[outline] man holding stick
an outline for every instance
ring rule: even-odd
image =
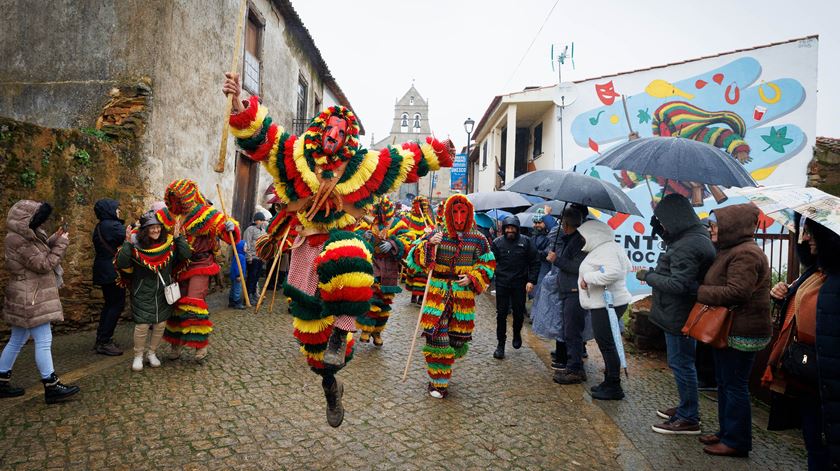
[[[455,359],[463,357],[467,352],[474,328],[475,310],[475,296],[483,292],[489,284],[495,269],[495,258],[485,237],[474,228],[473,206],[464,195],[456,194],[446,200],[443,211],[444,227],[428,234],[417,242],[408,254],[407,261],[409,267],[419,271],[432,271],[420,322],[426,342],[423,352],[430,381],[427,388],[430,395],[436,398],[446,398],[448,391],[448,384]]]
[[[273,240],[281,241],[295,219],[297,235],[292,245],[289,278],[284,287],[285,294],[290,297],[295,337],[301,342],[304,355],[312,370],[321,376],[327,407],[327,422],[336,428],[343,422],[344,410],[342,403],[343,384],[334,377],[352,354],[352,337],[357,317],[369,311],[374,282],[371,253],[363,239],[354,232],[357,221],[378,196],[397,190],[402,183],[416,181],[428,172],[451,166],[454,155],[454,145],[429,137],[423,142],[410,142],[376,151],[363,150],[358,140],[359,126],[353,112],[342,106],[333,106],[316,116],[302,136],[290,135],[274,122],[256,95],[241,102],[239,75],[228,73],[222,91],[233,98],[233,111],[229,120],[231,131],[244,154],[253,160],[261,162],[273,177],[275,194],[286,207],[271,223],[268,231]]]

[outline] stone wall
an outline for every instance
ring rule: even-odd
[[[139,170],[139,160],[130,140],[114,140],[107,134],[93,129],[79,130],[67,130],[42,127],[5,118],[0,118],[0,213],[4,219],[0,227],[0,248],[5,241],[5,218],[11,205],[22,198],[50,202],[54,207],[54,216],[46,223],[48,231],[56,228],[60,216],[69,224],[70,246],[63,262],[65,286],[60,292],[65,312],[65,322],[57,325],[58,330],[77,327],[84,324],[97,321],[101,298],[100,291],[92,286],[92,231],[97,221],[92,208],[97,199],[107,197],[120,201],[122,210],[126,217],[140,214],[147,200],[147,181]],[[4,295],[8,274],[4,267],[0,272],[0,304]],[[8,332],[8,326],[0,321],[0,339]],[[0,249],[0,267],[4,266],[5,250]],[[122,93],[117,88],[113,94]]]
[[[840,196],[840,139],[821,137],[817,137],[816,145],[814,149],[814,157],[809,165],[808,172],[808,186],[816,187],[823,191],[836,196]]]

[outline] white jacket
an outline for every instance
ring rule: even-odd
[[[583,280],[589,285],[587,290],[579,289],[580,304],[585,309],[597,309],[606,307],[604,296],[605,287],[613,294],[613,306],[627,305],[632,299],[632,294],[626,289],[626,276],[631,270],[631,263],[624,251],[614,240],[614,233],[608,225],[600,221],[594,220],[588,220],[577,229],[586,241],[582,251],[588,253],[580,265],[578,285]]]

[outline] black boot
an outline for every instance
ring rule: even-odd
[[[521,332],[517,331],[513,331],[513,336],[512,345],[514,349],[518,349],[521,348],[522,344]]]
[[[505,342],[501,340],[498,344],[497,349],[494,351],[493,356],[496,359],[504,359],[505,355]]]
[[[326,350],[324,352],[324,357],[323,361],[325,365],[336,369],[342,367],[345,363],[345,358],[347,346],[347,331],[338,328],[334,328],[329,338]]]
[[[561,341],[556,341],[556,348],[552,363],[552,369],[557,370],[561,370],[566,368],[567,360],[567,354],[566,343]]]
[[[44,385],[45,391],[45,402],[48,404],[52,404],[60,402],[76,394],[80,391],[80,387],[73,385],[66,385],[61,382],[54,372],[47,378],[41,380]]]
[[[344,416],[344,409],[342,404],[343,388],[343,384],[337,379],[334,378],[329,386],[326,385],[326,379],[322,384],[324,391],[327,404],[327,408],[326,413],[328,424],[333,427],[338,427],[342,424]]]
[[[593,399],[604,400],[622,400],[625,396],[619,380],[607,380],[595,390],[592,391],[591,396]]]
[[[0,373],[0,398],[13,397],[18,397],[24,395],[25,391],[24,389],[13,386],[10,383],[11,374],[11,370],[4,373]]]

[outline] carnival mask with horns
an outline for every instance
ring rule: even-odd
[[[463,195],[454,195],[446,199],[444,211],[446,222],[447,230],[450,235],[456,232],[464,232],[470,230],[473,225],[473,206],[469,200]]]

